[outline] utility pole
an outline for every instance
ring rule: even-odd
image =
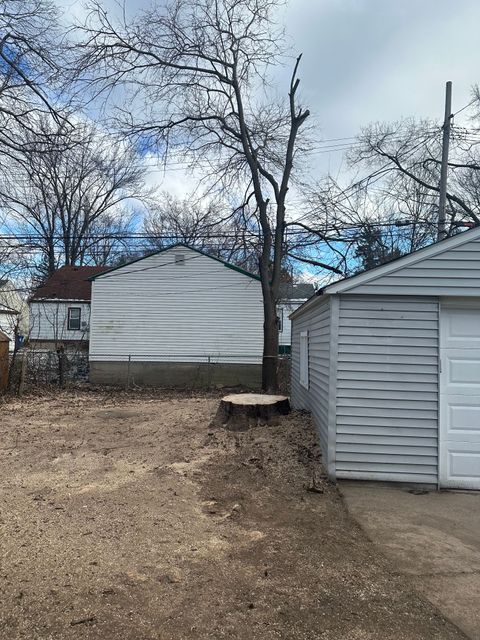
[[[452,81],[446,82],[445,107],[445,111],[443,129],[442,156],[441,165],[441,174],[439,188],[439,207],[437,229],[437,241],[446,237],[446,200],[449,150],[450,134],[452,115],[451,105],[452,95]]]

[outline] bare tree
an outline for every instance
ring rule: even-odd
[[[310,113],[298,105],[300,56],[294,63],[286,101],[280,101],[265,97],[269,89],[269,68],[281,60],[283,37],[272,19],[282,0],[172,0],[163,7],[157,6],[140,13],[131,23],[115,24],[98,2],[93,3],[89,21],[83,30],[84,39],[77,69],[84,75],[90,71],[90,85],[97,90],[123,94],[122,125],[125,131],[138,137],[144,144],[163,153],[168,151],[198,161],[214,177],[212,182],[232,191],[241,189],[255,202],[261,234],[261,250],[259,269],[262,283],[264,316],[263,389],[270,391],[277,388],[278,329],[276,308],[284,254],[284,237],[288,191],[299,146],[298,135]]]
[[[363,184],[370,188],[374,185],[394,184],[400,179],[404,195],[403,202],[415,203],[420,188],[425,207],[425,214],[431,216],[430,222],[434,222],[438,211],[438,202],[441,155],[441,127],[436,123],[429,121],[416,121],[411,119],[395,123],[374,124],[364,129],[358,138],[358,144],[349,154],[350,166],[365,167],[372,172]],[[449,176],[447,194],[447,218],[449,222],[448,234],[455,233],[462,222],[469,221],[474,224],[480,224],[480,139],[467,131],[453,127],[453,131],[449,164]]]
[[[164,248],[179,242],[188,245],[235,264],[258,274],[259,257],[261,253],[260,235],[258,229],[258,224],[246,207],[233,210],[227,203],[200,200],[192,195],[183,199],[175,197],[168,193],[162,193],[146,215],[143,222],[146,251]]]
[[[88,237],[82,244],[78,258],[78,264],[87,264],[99,266],[116,264],[119,257],[128,252],[135,251],[135,241],[132,234],[135,227],[132,218],[134,217],[130,211],[131,207],[116,206],[109,210],[105,211],[89,225]]]
[[[18,150],[24,150],[28,141],[29,148],[41,142],[42,133],[37,130],[36,126],[40,118],[50,117],[65,128],[70,126],[68,120],[59,113],[56,107],[58,93],[58,73],[66,50],[61,47],[62,35],[58,27],[58,15],[54,4],[48,0],[0,0],[0,162],[7,165],[11,155],[15,156]],[[27,138],[18,136],[18,131],[31,133]]]
[[[413,181],[401,172],[386,172],[378,183],[374,172],[369,175],[354,179],[344,187],[330,175],[307,188],[301,213],[296,220],[289,223],[294,229],[303,229],[304,233],[289,239],[288,255],[321,270],[322,281],[328,281],[330,272],[332,278],[344,277],[413,251],[435,241],[436,231],[437,200],[429,189]]]
[[[28,144],[29,132],[25,134],[28,143],[11,160],[9,167],[0,180],[0,197],[6,216],[6,224],[12,233],[25,238],[26,249],[31,253],[38,275],[51,275],[59,266],[98,262],[100,245],[105,254],[105,241],[109,241],[110,253],[116,234],[127,229],[130,215],[127,204],[129,200],[142,195],[143,166],[135,150],[127,148],[125,144],[87,125],[78,125],[72,130],[65,131],[62,126],[52,130],[52,123],[43,121],[41,127],[45,135],[41,147],[32,148]]]
[[[369,268],[395,256],[410,252],[436,241],[441,149],[441,126],[429,121],[416,121],[411,119],[391,124],[373,124],[364,129],[347,155],[351,173],[356,172],[345,187],[330,176],[309,190],[307,201],[307,211],[301,220],[295,221],[308,231],[314,248],[313,255],[308,256],[308,245],[301,249],[302,256],[315,265],[319,247],[314,242],[315,236],[329,248],[331,258],[328,262],[346,276],[360,268]],[[451,236],[463,227],[478,224],[480,217],[480,136],[474,131],[467,131],[454,126],[449,167],[449,177],[447,199],[448,232]]]

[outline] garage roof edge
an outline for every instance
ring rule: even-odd
[[[341,280],[326,286],[324,290],[326,294],[342,293],[350,290],[361,284],[364,284],[381,277],[395,272],[407,266],[412,265],[420,261],[447,251],[480,237],[480,226],[436,242],[428,246],[407,254],[374,268]]]
[[[474,228],[442,240],[411,253],[407,254],[387,263],[374,268],[327,285],[310,298],[290,315],[290,320],[300,316],[313,306],[317,304],[322,300],[322,296],[349,292],[357,286],[369,282],[378,278],[395,272],[405,267],[416,263],[427,258],[431,257],[455,248],[480,237],[480,226]]]

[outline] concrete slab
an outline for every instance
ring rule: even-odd
[[[415,587],[472,640],[480,640],[480,492],[438,492],[418,493],[399,486],[357,482],[341,482],[340,487],[349,510],[381,552],[389,558],[399,572],[410,576]]]

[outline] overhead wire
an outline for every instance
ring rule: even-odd
[[[107,236],[86,235],[82,239],[93,241],[102,242],[129,240],[148,240],[152,242],[162,240],[174,242],[188,244],[183,236],[173,233],[156,235],[133,232],[131,233],[114,234]],[[353,222],[351,223],[341,223],[337,225],[331,224],[327,227],[309,230],[304,228],[298,229],[292,229],[288,226],[284,235],[305,235],[310,233],[325,234],[342,230],[348,230],[365,227],[366,222]],[[34,235],[0,235],[0,242],[5,241],[12,242],[21,241],[27,243],[23,245],[7,245],[6,249],[27,248],[35,248],[35,244],[41,242],[43,237]],[[241,239],[242,235],[231,233],[219,233],[215,234],[198,234],[192,239],[192,243],[200,240],[205,241],[219,239]],[[373,221],[367,224],[382,227],[390,227],[407,226],[411,224],[418,224],[419,220],[397,220],[389,222]],[[258,233],[253,231],[246,231],[246,239],[258,239]],[[63,241],[62,236],[51,236],[54,241]],[[287,223],[294,226],[297,221],[291,220]],[[314,209],[308,213],[315,213]]]
[[[477,100],[477,98],[473,98],[470,102],[455,112],[456,113],[451,114],[451,118],[453,118],[457,115],[465,110],[474,104]]]
[[[317,145],[315,145],[306,150],[306,155],[316,155],[320,154],[347,151],[353,148],[362,146],[363,142],[356,136],[341,138],[334,138],[323,140]],[[160,162],[153,161],[143,164],[150,169],[150,166],[154,172],[155,170],[167,172],[171,170],[185,170],[197,168],[202,169],[212,168],[208,165],[195,164],[195,162],[181,161],[166,161],[163,166],[159,166]],[[400,136],[391,136],[387,139],[391,142],[397,142],[405,139]],[[325,142],[332,142],[352,139],[352,142],[348,142],[336,144],[322,144]],[[441,131],[441,128],[427,129],[427,133],[437,133]]]
[[[287,239],[297,236],[319,235],[318,242],[345,242],[346,238],[321,238],[330,234],[361,229],[365,226],[365,222],[348,224],[334,225],[327,229],[288,229],[284,232]],[[183,240],[180,236],[173,234],[156,235],[137,233],[123,233],[109,236],[97,236],[93,235],[85,236],[85,240],[110,242],[132,240],[146,240],[152,242],[160,240],[173,241],[177,239]],[[311,150],[312,153],[326,153],[349,150],[363,144],[354,136],[341,137],[326,139],[319,145]],[[39,236],[33,235],[0,235],[0,242],[23,242],[27,244],[7,246],[3,249],[17,251],[23,249],[33,252],[38,249],[38,244],[43,239]],[[370,226],[389,228],[396,228],[417,225],[431,225],[431,222],[415,220],[398,220],[393,222],[368,222]],[[337,204],[349,197],[345,192],[359,187],[367,181],[370,186],[382,178],[385,166],[370,175],[365,177],[344,191],[343,200],[338,200]],[[237,234],[209,234],[204,236],[196,236],[196,240],[202,240],[207,242],[216,238],[233,239],[239,239]],[[176,162],[177,168],[168,163],[162,168],[157,168],[166,172],[170,170],[184,170],[192,167],[184,163]],[[459,133],[467,139],[469,135],[474,139],[480,135],[480,130],[461,128],[466,133]],[[419,146],[426,143],[428,139],[424,137],[410,150],[406,159],[408,159]],[[157,265],[133,270],[137,272],[157,268],[165,265]],[[259,236],[253,231],[249,231],[247,240],[253,240]],[[473,101],[452,115],[456,115],[473,104]],[[438,133],[441,128],[428,130],[426,134]],[[54,240],[62,241],[62,236],[54,236]],[[402,138],[392,137],[391,141],[402,140]],[[195,259],[202,256],[195,256],[186,260]],[[315,213],[315,208],[309,214]],[[289,224],[295,224],[294,220]]]

